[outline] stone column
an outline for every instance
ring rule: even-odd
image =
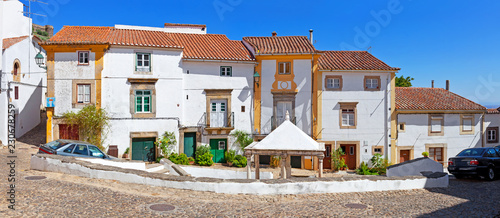
[[[252,164],[251,159],[251,155],[248,155],[246,156],[247,160],[247,179],[251,179],[251,162]]]
[[[287,155],[281,155],[281,169],[282,179],[287,179],[287,175],[286,171],[287,163],[286,161]]]
[[[322,155],[320,156],[318,156],[319,162],[318,166],[319,168],[319,178],[322,178],[323,176],[323,162],[324,156]]]
[[[286,160],[285,168],[286,170],[286,174],[287,178],[291,178],[291,156],[289,155],[287,155],[285,160]]]
[[[260,163],[259,156],[261,155],[254,155],[255,159],[255,179],[260,179],[260,172],[259,163],[260,165],[259,161]]]

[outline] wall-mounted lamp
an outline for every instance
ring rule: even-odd
[[[260,77],[259,73],[257,72],[256,71],[254,75],[253,75],[255,83],[256,83],[257,87],[259,87]]]
[[[35,57],[36,64],[40,67],[43,65],[44,65],[44,59],[43,55],[39,52]]]

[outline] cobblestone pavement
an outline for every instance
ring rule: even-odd
[[[92,179],[57,173],[29,170],[29,157],[38,150],[31,145],[18,142],[16,149],[16,165],[15,210],[8,209],[8,175],[9,165],[4,163],[0,165],[1,190],[0,217],[32,217],[36,216],[47,217],[106,217],[129,216],[154,217],[163,216],[167,217],[244,216],[258,217],[325,216],[384,216],[407,217],[414,216],[433,217],[437,216],[500,217],[500,180],[489,182],[478,180],[450,180],[450,188],[443,188],[420,190],[356,193],[332,194],[314,194],[267,196],[218,194],[207,192],[191,191],[124,183],[111,180]],[[158,203],[170,204],[176,208],[172,211],[162,212],[153,211],[148,207]],[[353,209],[345,206],[351,203],[367,205],[366,209]],[[6,149],[0,149],[0,160],[6,162],[8,153]],[[25,180],[26,176],[47,176],[45,180]]]

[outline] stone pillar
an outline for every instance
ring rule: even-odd
[[[247,160],[247,179],[252,179],[251,176],[251,162],[252,164],[251,159],[251,155],[248,155],[246,156]]]
[[[291,178],[291,157],[290,155],[286,155],[286,159],[285,159],[286,161],[285,168],[286,166],[285,170],[286,168],[286,174],[287,178]]]
[[[260,179],[260,172],[259,163],[260,165],[259,155],[255,155],[254,158],[255,156],[255,179]]]
[[[281,169],[282,179],[287,179],[287,175],[286,171],[287,163],[286,161],[287,155],[281,155]]]
[[[319,178],[322,178],[323,176],[323,162],[324,156],[318,156],[319,162],[318,166],[319,168]]]

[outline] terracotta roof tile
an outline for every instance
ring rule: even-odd
[[[22,41],[27,38],[29,37],[27,36],[19,36],[21,37],[17,37],[7,38],[3,39],[2,49],[6,49]]]
[[[104,44],[130,46],[157,47],[168,48],[184,48],[183,58],[195,59],[230,60],[253,61],[253,56],[246,48],[241,41],[235,41],[228,39],[225,35],[215,34],[197,34],[175,33],[170,33],[159,31],[143,30],[121,29],[117,29],[113,27],[95,27],[73,26],[66,26],[48,41],[40,44]]]
[[[317,52],[314,47],[306,36],[272,36],[270,37],[244,37],[243,40],[252,46],[254,50],[256,55],[261,54],[308,54]]]
[[[500,114],[500,109],[499,111],[500,108],[495,108],[497,109],[487,109],[487,113],[490,114]]]
[[[486,108],[472,101],[465,98],[454,93],[441,88],[425,88],[403,87],[396,87],[396,94],[395,98],[396,102],[396,110],[486,110]]]
[[[391,67],[382,61],[378,59],[371,54],[366,51],[325,51],[321,56],[318,61],[320,70],[400,70],[400,68],[395,68]]]

